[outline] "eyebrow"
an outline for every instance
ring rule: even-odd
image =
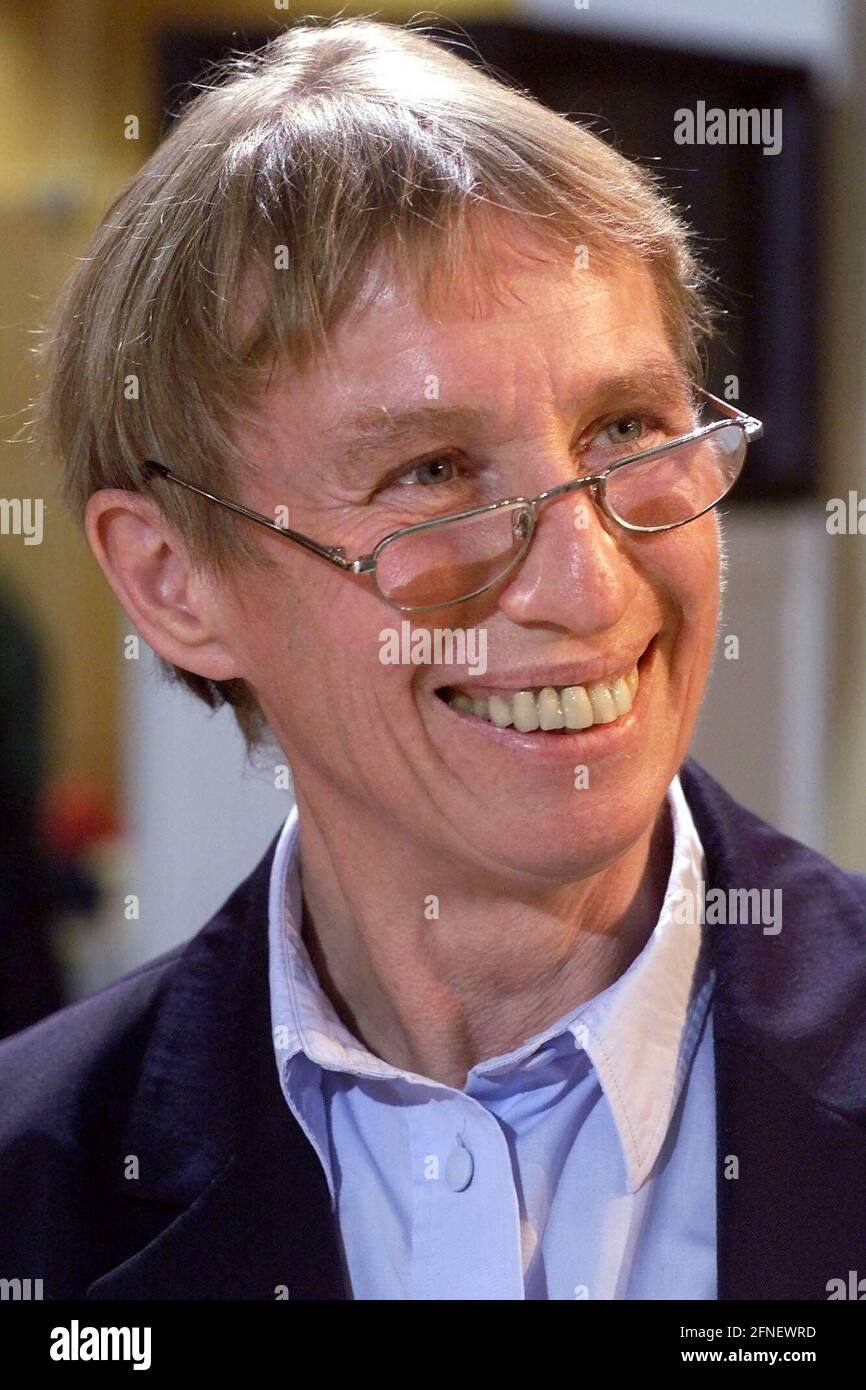
[[[325,448],[339,454],[336,460],[342,471],[354,473],[385,447],[411,444],[420,437],[435,432],[472,432],[489,418],[491,411],[472,407],[426,404],[393,411],[384,404],[362,408],[323,434]],[[597,380],[581,395],[580,407],[623,396],[654,395],[664,404],[687,407],[693,401],[693,389],[687,373],[674,361],[667,358],[650,358],[627,371]]]

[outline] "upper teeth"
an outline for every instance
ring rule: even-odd
[[[539,691],[522,690],[510,695],[497,694],[486,697],[472,697],[461,691],[448,692],[448,703],[455,708],[471,713],[501,728],[513,726],[520,732],[544,731],[560,729],[582,730],[599,723],[608,723],[629,712],[639,683],[637,666],[623,676],[590,683],[561,688],[545,687]]]

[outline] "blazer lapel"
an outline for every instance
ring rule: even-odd
[[[168,996],[151,1034],[116,1163],[119,1232],[115,1247],[144,1230],[150,1236],[89,1286],[88,1299],[341,1299],[347,1296],[330,1197],[318,1157],[289,1110],[281,1091],[271,1041],[267,940],[268,883],[275,842],[255,872],[235,892],[215,919],[189,943],[169,985]],[[131,1182],[125,1175],[130,1155],[137,1159],[138,1177]]]
[[[730,924],[715,928],[716,991],[713,1009],[717,1100],[718,1295],[720,1299],[827,1300],[830,1280],[848,1280],[851,1268],[866,1276],[866,882],[835,867],[821,856],[778,833],[736,803],[707,773],[689,759],[680,775],[707,857],[707,889],[763,889],[780,894],[781,930],[765,933],[761,924]]]
[[[749,1048],[728,1037],[717,1043],[718,1169],[718,1263],[720,1299],[826,1300],[837,1279],[848,1285],[852,1268],[866,1276],[866,1138],[851,1121],[803,1092],[799,1086]]]

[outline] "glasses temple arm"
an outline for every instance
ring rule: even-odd
[[[763,422],[747,414],[731,404],[715,396],[703,388],[699,388],[699,394],[723,414],[743,425],[748,441],[763,437]]]
[[[309,551],[333,563],[342,569],[349,570],[353,568],[353,563],[346,558],[342,547],[331,547],[323,545],[291,528],[281,526],[256,512],[230,500],[211,493],[178,477],[167,466],[147,459],[145,463],[148,470],[248,519],[253,521],[298,544]]]

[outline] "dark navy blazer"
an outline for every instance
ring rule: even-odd
[[[46,1299],[272,1299],[281,1285],[293,1300],[346,1299],[334,1218],[320,1162],[281,1094],[271,1038],[267,938],[268,882],[276,839],[257,868],[198,935],[120,981],[0,1044],[0,1278],[41,1278]],[[782,888],[782,930],[771,936],[756,925],[713,927],[717,972],[714,1019],[717,1107],[718,1274],[720,1299],[826,1299],[828,1280],[866,1276],[866,877],[844,871],[747,812],[690,758],[681,769],[682,783],[707,855],[707,888]]]

